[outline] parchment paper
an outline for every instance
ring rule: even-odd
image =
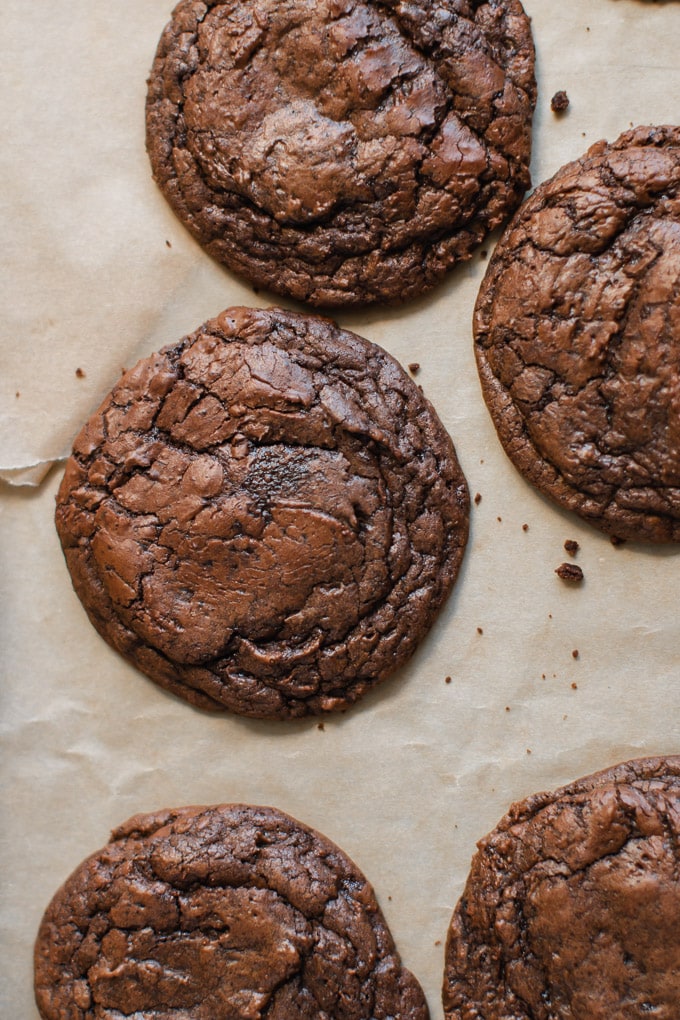
[[[210,261],[179,225],[151,181],[142,135],[145,80],[170,4],[166,1],[4,0],[2,194],[3,228],[0,466],[5,479],[0,506],[2,709],[0,1016],[37,1020],[32,991],[32,944],[44,907],[67,874],[131,813],[182,804],[237,801],[276,805],[325,833],[350,854],[373,883],[403,957],[425,987],[434,1019],[442,1015],[439,995],[446,928],[477,840],[493,826],[513,800],[634,756],[680,750],[680,660],[677,619],[679,561],[675,549],[614,548],[606,538],[551,506],[522,481],[501,451],[480,394],[471,346],[471,311],[486,262],[478,255],[425,299],[397,310],[372,309],[338,318],[402,360],[422,364],[418,378],[453,437],[472,492],[483,496],[473,513],[470,547],[454,595],[416,656],[401,673],[344,716],[293,724],[266,724],[204,714],[165,694],[117,657],[93,631],[71,588],[51,518],[61,468],[48,469],[67,453],[77,429],[117,379],[122,367],[178,338],[232,303],[271,304]],[[537,183],[602,136],[612,139],[632,124],[672,122],[680,117],[680,4],[614,0],[527,0],[538,53],[539,103],[535,121],[533,177]],[[567,537],[578,540],[585,585],[570,589],[555,577]],[[560,120],[550,112],[550,97],[565,88],[572,104]]]

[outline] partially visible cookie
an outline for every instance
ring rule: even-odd
[[[81,864],[54,897],[43,918],[35,948],[35,996],[43,1020],[84,1020],[138,1017],[147,1020],[214,1020],[228,1018],[280,1020],[427,1020],[428,1013],[421,987],[402,964],[370,884],[344,853],[324,837],[275,809],[228,805],[171,810],[134,817],[112,834],[112,841]]]
[[[639,1020],[647,1016],[665,1020],[677,1020],[680,995],[680,756],[635,760],[585,778],[552,793],[539,794],[513,806],[494,831],[480,842],[465,889],[453,916],[447,943],[443,995],[446,1020]]]
[[[540,185],[518,212],[496,248],[478,298],[474,322],[477,359],[484,395],[505,450],[525,477],[554,500],[614,537],[653,542],[680,541],[680,127],[636,127],[611,144],[597,142],[583,158],[564,167],[549,181]]]
[[[455,580],[467,539],[469,496],[450,438],[416,385],[384,350],[324,319],[283,311],[233,308],[125,374],[76,439],[57,498],[56,522],[75,589],[96,628],[112,646],[158,683],[200,707],[231,710],[248,716],[282,718],[345,708],[406,661],[428,629]]]
[[[321,307],[406,300],[432,287],[455,262],[469,257],[476,244],[515,209],[529,184],[532,115],[535,102],[534,53],[530,25],[519,0],[383,0],[181,0],[161,38],[150,76],[147,103],[147,146],[155,179],[179,218],[211,255],[255,284]]]

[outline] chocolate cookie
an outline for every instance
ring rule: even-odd
[[[382,349],[326,320],[283,311],[234,308],[127,372],[78,436],[57,497],[56,521],[75,589],[96,628],[111,645],[158,683],[196,705],[259,717],[290,717],[344,708],[407,660],[430,625],[456,578],[467,537],[469,495],[451,442],[434,411],[400,366]]]
[[[443,996],[447,1020],[635,1020],[649,1015],[662,1020],[676,1020],[680,1003],[680,756],[632,761],[514,805],[492,833],[480,842],[465,889],[452,920],[447,943]]]
[[[680,127],[639,128],[624,133],[614,144],[597,143],[581,159],[562,168],[551,180],[539,186],[518,212],[495,251],[477,301],[474,323],[477,359],[484,395],[505,450],[525,477],[562,506],[616,537],[655,542],[680,540]]]
[[[278,1020],[427,1020],[427,1008],[418,981],[403,967],[370,885],[349,858],[326,838],[274,809],[231,805],[171,810],[132,818],[112,834],[112,842],[81,864],[53,899],[43,919],[35,949],[35,997],[43,1020],[83,1020],[126,1017],[166,1020],[215,1020],[219,1017]]]
[[[529,21],[518,0],[378,0],[182,0],[163,33],[150,77],[147,104],[147,145],[155,179],[178,216],[210,254],[257,285],[317,305],[333,306],[408,299],[433,286],[456,261],[469,257],[474,246],[516,207],[529,184],[531,121],[535,101],[534,54]]]

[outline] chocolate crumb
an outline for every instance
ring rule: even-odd
[[[486,249],[482,249],[480,253],[480,256],[481,260],[485,260],[488,256],[488,252]]]
[[[576,682],[572,682],[571,684],[571,688],[574,690],[578,690],[578,686]]]
[[[562,563],[554,572],[563,580],[576,583],[582,582],[584,578],[583,570],[578,566],[574,564]]]
[[[511,710],[509,706],[505,706],[505,710],[506,712],[510,712]]]
[[[578,649],[574,649],[571,654],[574,659],[578,659],[579,657],[579,653]]]
[[[541,676],[541,679],[544,680],[546,679],[546,675],[544,672]]]
[[[483,628],[479,626],[477,628],[477,633],[480,635],[484,634],[483,633]]]
[[[317,729],[321,731],[324,731],[325,729],[325,725],[323,722],[319,722],[317,725]]]
[[[620,538],[614,535],[609,537],[611,544],[615,547],[620,547],[626,543],[626,539]]]
[[[474,497],[474,501],[475,505],[479,505],[480,504],[482,499],[482,495],[478,492]]]
[[[497,520],[499,523],[502,522],[502,518],[503,517],[499,516],[498,515]]]
[[[529,528],[529,526],[526,522],[522,525],[522,529],[524,532],[528,532]]]
[[[85,373],[82,369],[82,368],[79,367],[75,370],[75,374],[77,378],[81,379],[85,377]]]
[[[15,396],[17,398],[19,398],[21,395],[19,391],[16,391]]]
[[[171,248],[172,246],[170,241],[166,239],[165,243],[167,247],[167,248]]]
[[[452,681],[452,680],[451,676],[446,676],[445,678],[445,682],[446,684],[450,684]]]
[[[437,939],[434,943],[435,946],[440,946],[441,944],[441,940]]]
[[[527,755],[531,755],[532,752],[531,749],[527,748],[526,751]]]
[[[575,556],[578,551],[580,547],[578,541],[569,539],[564,541],[564,548],[571,556]]]
[[[420,364],[416,362],[408,363],[408,369],[412,374],[416,374],[420,369]]]
[[[565,90],[560,90],[554,94],[551,100],[551,108],[554,113],[559,114],[563,114],[569,106],[569,98]]]

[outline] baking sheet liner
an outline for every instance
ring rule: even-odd
[[[338,321],[382,345],[403,363],[421,363],[417,377],[453,437],[472,492],[483,497],[473,509],[470,544],[457,587],[430,635],[405,669],[344,716],[280,725],[204,714],[166,694],[118,658],[91,628],[71,588],[53,525],[54,495],[73,436],[127,366],[233,304],[273,303],[210,261],[177,222],[151,180],[144,144],[145,79],[170,6],[163,0],[117,0],[116,4],[4,0],[2,193],[2,341],[0,349],[0,594],[2,601],[2,784],[0,789],[1,947],[0,1015],[37,1020],[32,991],[32,943],[44,908],[59,884],[84,857],[107,841],[110,829],[135,812],[190,803],[245,802],[275,805],[322,831],[348,852],[373,882],[403,958],[425,987],[433,1017],[441,1017],[440,988],[446,927],[476,844],[514,800],[633,756],[680,750],[680,655],[678,649],[679,554],[673,549],[614,548],[606,538],[548,504],[518,476],[501,451],[480,394],[471,345],[471,312],[486,262],[480,251],[432,294],[403,308],[341,314]],[[612,139],[633,124],[678,121],[680,92],[680,4],[613,0],[525,0],[537,43],[539,91],[532,176],[538,183],[601,137]],[[567,538],[578,540],[584,585],[570,588],[554,576]],[[559,88],[568,91],[570,108],[560,119],[550,111],[550,98]]]

